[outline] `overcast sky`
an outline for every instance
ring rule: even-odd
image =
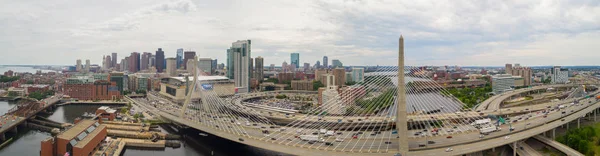
[[[300,62],[313,64],[325,55],[331,59],[339,59],[346,65],[397,65],[398,38],[402,34],[405,39],[406,60],[408,65],[454,65],[501,66],[506,63],[520,63],[527,66],[544,65],[600,65],[600,0],[564,1],[549,0],[537,1],[515,0],[448,0],[417,1],[381,0],[329,0],[325,1],[301,0],[241,0],[237,1],[223,0],[79,0],[10,0],[0,5],[0,64],[73,65],[76,59],[90,59],[93,64],[101,64],[102,56],[117,52],[120,59],[132,52],[153,52],[162,47],[168,57],[174,57],[177,47],[196,51],[202,57],[218,58],[220,64],[226,60],[226,50],[235,40],[252,39],[252,57],[261,56],[265,58],[265,65],[274,64],[278,66],[284,61],[290,62],[290,53],[300,52]]]

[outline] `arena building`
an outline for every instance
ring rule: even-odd
[[[193,81],[193,77],[171,77],[161,79],[161,89],[160,94],[167,97],[171,99],[175,102],[181,103],[185,101],[185,95],[190,91],[190,87]],[[203,86],[197,91],[213,91],[207,93],[214,93],[219,96],[230,96],[235,94],[235,87],[233,82],[226,77],[222,76],[199,76],[198,79],[199,86]],[[200,99],[200,94],[193,94],[192,99]]]

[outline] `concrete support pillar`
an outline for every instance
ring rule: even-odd
[[[569,128],[569,123],[568,121],[566,125],[568,131]]]
[[[552,131],[552,139],[555,139],[555,133],[556,129],[555,127]]]
[[[513,142],[513,148],[514,146],[513,151],[513,156],[517,156],[516,150],[517,152],[518,149],[517,142],[515,142],[517,141]]]
[[[580,128],[580,119],[582,118],[578,118],[577,123],[577,128]]]
[[[496,147],[492,148],[492,152],[495,152],[495,148]]]

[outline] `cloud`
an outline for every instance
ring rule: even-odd
[[[284,61],[289,62],[291,52],[300,52],[300,62],[314,63],[325,55],[331,59],[339,59],[346,65],[396,65],[399,34],[404,34],[407,64],[416,65],[500,65],[517,61],[523,65],[597,65],[593,59],[599,47],[594,44],[600,41],[600,2],[592,0],[564,1],[543,0],[539,1],[528,1],[510,0],[506,1],[470,0],[444,1],[427,0],[423,1],[369,0],[294,1],[290,0],[272,1],[263,0],[243,1],[234,0],[212,1],[174,0],[88,1],[84,2],[60,0],[49,2],[39,1],[12,1],[0,7],[0,46],[4,50],[1,64],[73,64],[76,59],[90,59],[93,63],[100,64],[101,57],[115,51],[122,58],[132,52],[152,52],[161,47],[166,51],[167,57],[173,57],[177,48],[197,51],[200,57],[216,58],[224,62],[227,48],[236,40],[251,39],[253,44],[253,56],[265,57],[265,65],[272,64],[280,65]]]

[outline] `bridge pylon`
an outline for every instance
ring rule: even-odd
[[[192,70],[193,77],[193,81],[191,86],[192,87],[187,89],[189,90],[188,92],[185,99],[183,106],[181,110],[180,116],[181,118],[185,118],[185,113],[187,109],[189,104],[191,101],[192,95],[196,87],[196,83],[198,79],[197,70],[198,57],[196,56],[195,55],[193,62],[193,72]],[[189,59],[188,61],[190,61]]]
[[[404,82],[404,76],[405,78],[404,69],[404,40],[402,34],[399,39],[399,44],[398,67],[398,80],[397,87],[398,87],[396,119],[396,128],[398,132],[399,138],[399,155],[406,156],[409,150],[408,141],[407,113],[406,108],[406,90]]]

